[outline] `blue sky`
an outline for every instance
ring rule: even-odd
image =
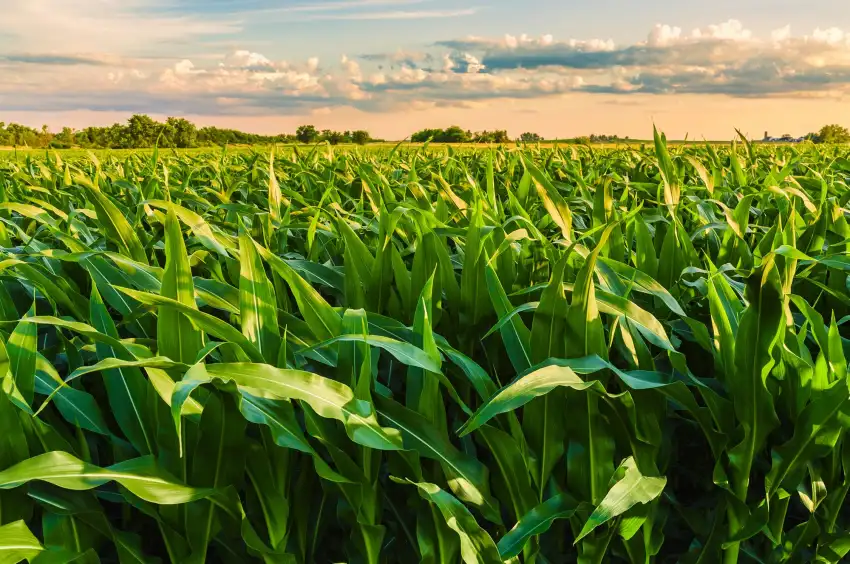
[[[241,0],[0,0],[0,120],[57,126],[122,121],[135,111],[159,116],[183,115],[200,122],[267,132],[293,130],[300,122],[341,129],[364,127],[378,135],[397,139],[420,127],[459,124],[470,129],[507,128],[513,135],[529,129],[548,136],[605,133],[645,136],[655,122],[674,136],[730,137],[736,126],[759,136],[766,130],[803,134],[829,121],[849,120],[850,86],[850,13],[844,0],[723,0],[703,1],[556,0],[323,0],[319,1]]]

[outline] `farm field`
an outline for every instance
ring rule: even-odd
[[[673,145],[660,136],[640,147],[312,147],[232,150],[0,153],[0,380],[0,562],[524,563],[844,562],[850,552],[850,385],[847,368],[850,309],[849,149],[845,146]]]
[[[536,142],[518,142],[505,144],[489,143],[415,143],[407,141],[395,142],[370,142],[365,145],[346,143],[333,146],[334,150],[367,151],[391,151],[398,146],[406,150],[424,149],[428,148],[446,150],[450,147],[454,149],[479,150],[498,148],[503,146],[554,149],[572,146],[589,146],[600,149],[639,149],[653,146],[653,140],[621,140],[617,142],[580,142],[570,139],[563,140],[547,140]],[[29,158],[43,157],[48,154],[58,154],[62,159],[87,157],[91,153],[98,158],[110,156],[121,157],[137,154],[152,154],[155,149],[151,148],[135,149],[93,149],[78,147],[65,149],[0,146],[0,160],[25,160]],[[309,152],[315,145],[326,146],[326,142],[311,144],[243,145],[233,144],[227,146],[226,152],[262,152],[266,154],[273,149],[280,155],[296,150]],[[217,152],[218,148],[209,147],[183,148],[172,149],[163,147],[158,151],[174,155],[202,155]],[[705,146],[705,141],[671,141],[667,145],[698,147]],[[730,145],[728,141],[708,141],[709,145],[717,147]],[[771,142],[768,146],[793,146],[793,143]],[[755,145],[763,145],[762,141],[750,141]]]

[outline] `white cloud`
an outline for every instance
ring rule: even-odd
[[[225,55],[166,59],[92,55],[68,51],[62,56],[32,54],[0,58],[0,103],[5,109],[55,111],[88,108],[164,113],[249,114],[273,111],[280,114],[311,111],[321,107],[351,107],[371,111],[405,108],[481,105],[496,99],[533,99],[573,92],[666,94],[673,93],[724,95],[740,97],[840,97],[850,94],[850,35],[838,29],[818,29],[808,35],[793,35],[789,26],[761,38],[755,36],[742,24],[733,20],[688,33],[675,26],[658,24],[641,42],[619,46],[609,39],[559,39],[547,34],[537,37],[521,34],[493,37],[471,37],[437,44],[422,52],[399,51],[354,58],[340,54],[335,63],[313,57],[306,60],[279,60],[254,50],[236,49]]]
[[[777,29],[771,32],[771,39],[775,42],[782,42],[788,40],[791,36],[791,26],[787,25],[782,28]]]
[[[17,51],[97,53],[128,54],[152,51],[165,45],[200,37],[232,34],[242,29],[239,22],[211,17],[177,15],[153,11],[151,2],[143,0],[12,0],[3,3],[0,25],[0,37],[5,36],[11,39],[8,44]]]
[[[829,45],[850,47],[850,34],[836,27],[833,27],[823,30],[819,28],[814,31],[812,38],[815,41],[825,43]]]
[[[680,27],[674,27],[664,24],[656,24],[653,30],[648,37],[648,44],[652,46],[662,46],[678,40],[681,38],[682,30]]]
[[[692,37],[697,39],[704,38],[739,41],[752,39],[752,32],[744,27],[739,20],[731,19],[723,23],[715,25],[710,25],[706,28],[700,29],[695,29],[692,33]]]
[[[249,68],[269,67],[273,66],[272,62],[264,55],[246,50],[237,50],[228,57],[228,63],[233,66],[237,66]]]

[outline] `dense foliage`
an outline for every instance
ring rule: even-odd
[[[841,562],[850,550],[850,383],[847,373],[850,165],[846,148],[732,146],[671,148],[658,136],[654,149],[603,151],[577,146],[555,149],[300,150],[269,157],[250,152],[181,156],[175,153],[63,160],[58,156],[0,161],[0,380],[0,560],[47,562],[476,562]]]
[[[506,130],[486,130],[475,132],[464,130],[459,126],[454,125],[444,129],[424,129],[416,132],[411,135],[411,141],[415,143],[424,143],[428,142],[441,143],[490,143],[503,144],[511,142]]]
[[[840,125],[834,124],[830,124],[822,127],[816,135],[809,135],[812,140],[820,143],[837,144],[850,143],[850,130]]]
[[[340,132],[329,130],[318,131],[313,125],[300,126],[295,134],[263,135],[209,126],[200,128],[187,119],[170,117],[164,122],[158,122],[149,116],[140,114],[132,116],[127,123],[103,127],[90,126],[78,131],[65,127],[58,133],[51,133],[46,125],[39,130],[13,123],[7,126],[0,121],[0,146],[65,149],[74,147],[112,149],[132,149],[160,147],[175,148],[186,148],[220,146],[230,144],[249,145],[302,142],[311,143],[327,141],[332,144],[347,143],[365,144],[373,140],[368,132],[362,130]]]

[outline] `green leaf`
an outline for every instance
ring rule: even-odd
[[[281,190],[276,175],[274,167],[275,162],[274,151],[273,147],[269,156],[269,164],[268,175],[269,179],[268,188],[268,207],[272,221],[276,222],[280,220],[281,206],[282,199]]]
[[[497,415],[515,410],[527,404],[535,398],[543,396],[560,387],[583,391],[596,387],[601,388],[601,384],[595,381],[584,381],[571,369],[565,366],[549,365],[541,368],[533,369],[502,389],[492,398],[478,409],[475,413],[460,429],[460,436],[465,436],[479,428]]]
[[[262,262],[254,246],[253,240],[244,232],[239,236],[240,277],[239,300],[242,332],[263,356],[267,363],[276,363],[281,340],[279,331],[274,288],[266,275]]]
[[[254,241],[256,248],[260,255],[278,275],[286,281],[298,305],[299,310],[317,339],[322,340],[328,340],[340,334],[341,322],[340,315],[334,311],[324,298],[291,267],[285,262]]]
[[[16,564],[24,560],[32,563],[45,549],[39,542],[37,538],[30,532],[23,520],[0,526],[0,563],[5,564]]]
[[[492,304],[500,320],[499,330],[512,364],[516,372],[521,372],[531,367],[530,351],[531,333],[520,318],[515,315],[507,316],[514,308],[504,290],[494,269],[488,264],[485,271],[488,290]],[[502,319],[506,320],[502,324]]]
[[[182,233],[174,210],[169,208],[165,226],[166,265],[163,276],[161,292],[162,297],[171,299],[191,309],[196,309],[192,275]],[[176,361],[186,363],[193,363],[203,346],[204,336],[191,320],[180,311],[166,305],[158,307],[157,324],[157,344],[159,353]]]
[[[471,513],[455,498],[434,484],[423,482],[402,481],[395,479],[400,483],[407,483],[417,487],[422,497],[435,505],[439,510],[447,525],[458,534],[461,546],[461,556],[465,564],[500,564],[502,559],[494,542],[487,532],[480,527]]]
[[[498,547],[502,560],[507,560],[520,554],[529,540],[547,532],[555,521],[559,519],[571,519],[582,506],[582,505],[566,492],[553,497],[538,505],[522,516],[516,524],[498,543]]]
[[[259,351],[253,345],[242,333],[227,323],[209,314],[200,311],[195,308],[166,297],[148,293],[136,291],[128,288],[118,287],[117,289],[143,304],[176,310],[193,322],[205,332],[223,341],[232,343],[238,346],[253,360],[257,362],[262,362],[263,358]],[[197,352],[195,357],[188,361],[192,364],[197,356]]]
[[[181,484],[157,466],[153,458],[149,457],[136,458],[104,469],[85,462],[65,452],[53,451],[34,457],[19,463],[0,472],[0,489],[12,489],[34,481],[43,481],[64,489],[79,491],[91,490],[112,481],[117,482],[145,501],[162,505],[183,504],[208,497],[213,491],[206,489],[198,489]]]
[[[667,481],[666,477],[648,477],[643,475],[637,467],[633,458],[629,457],[621,465],[617,472],[624,471],[623,477],[612,486],[602,501],[595,509],[575,540],[576,544],[598,527],[623,514],[636,505],[641,504],[646,504],[658,498],[666,486]]]
[[[120,248],[122,252],[134,260],[147,265],[148,261],[144,248],[136,232],[131,226],[127,219],[109,198],[102,192],[89,184],[86,191],[91,203],[95,209],[99,223]]]
[[[653,125],[653,133],[656,157],[662,178],[664,189],[664,198],[665,204],[671,208],[671,214],[673,210],[679,204],[680,194],[680,189],[679,180],[677,175],[668,150],[666,137],[663,133],[659,133],[656,127]]]
[[[538,194],[544,204],[544,206],[549,215],[558,226],[564,239],[568,242],[572,242],[573,238],[572,233],[572,214],[568,205],[546,174],[536,166],[526,157],[524,157],[524,163],[527,170],[532,176]]]
[[[60,324],[96,340],[95,349],[99,360],[110,364],[104,366],[103,379],[108,397],[110,407],[122,432],[140,454],[147,455],[156,453],[155,426],[150,419],[152,413],[148,411],[148,401],[152,396],[151,387],[137,367],[114,364],[116,359],[128,362],[136,360],[121,342],[117,340],[118,332],[96,289],[93,286],[90,304],[90,317],[96,327],[89,327],[82,324]]]
[[[607,360],[608,352],[604,330],[597,306],[595,288],[593,277],[598,256],[606,246],[608,239],[616,224],[610,224],[603,232],[596,246],[586,259],[577,276],[573,291],[572,299],[567,316],[567,327],[571,338],[567,339],[567,357],[582,357],[595,354]]]
[[[450,442],[446,433],[434,425],[424,417],[390,399],[377,396],[375,400],[379,415],[402,434],[406,449],[415,451],[426,458],[438,461],[446,472],[448,481],[453,492],[465,502],[478,506],[484,515],[493,522],[500,523],[498,503],[489,493],[488,476],[487,468],[473,457],[461,451]]]
[[[34,323],[24,321],[28,318],[33,318],[35,314],[35,303],[27,313],[27,314],[16,326],[8,340],[7,347],[9,363],[9,369],[14,383],[26,403],[31,406],[33,402],[35,386],[37,327]]]
[[[293,405],[288,401],[278,401],[254,396],[243,391],[239,405],[240,410],[245,418],[251,423],[266,425],[271,432],[275,443],[280,447],[293,449],[312,456],[316,473],[324,479],[332,482],[347,483],[351,481],[332,469],[308,441],[298,423]]]
[[[778,338],[783,317],[779,278],[772,261],[766,261],[760,269],[752,273],[747,282],[747,293],[749,304],[741,319],[735,343],[735,376],[727,380],[737,417],[743,430],[743,439],[728,452],[733,471],[735,493],[741,500],[745,499],[753,463],[757,453],[763,446],[768,435],[779,423],[775,411],[773,397],[767,386],[767,378],[775,362],[772,352]]]
[[[289,399],[304,401],[321,417],[338,420],[345,425],[349,438],[361,445],[382,450],[401,450],[401,437],[397,430],[381,428],[378,424],[374,412],[368,403],[355,399],[352,391],[348,386],[306,371],[282,369],[262,364],[233,363],[229,364],[195,365],[176,386],[172,403],[172,412],[177,422],[182,405],[194,389],[213,380],[235,383],[241,389],[254,396],[278,400]]]

